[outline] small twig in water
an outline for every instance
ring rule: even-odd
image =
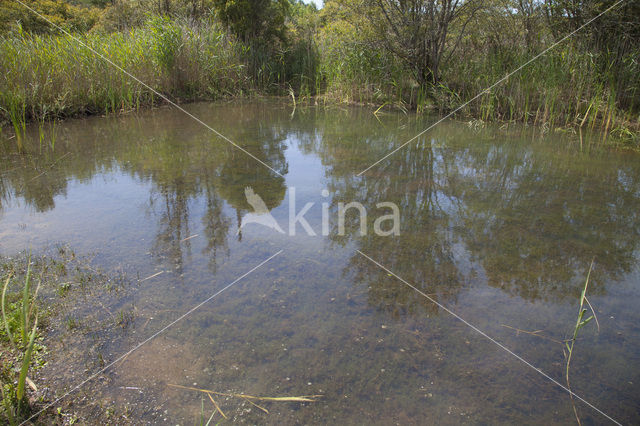
[[[200,234],[195,234],[193,235],[192,235],[181,240],[180,239],[180,243],[187,241],[194,238],[198,236]]]
[[[160,275],[166,271],[163,270],[149,276],[141,280],[139,280],[139,282],[143,282],[147,280],[151,279],[159,275]]]
[[[502,327],[508,328],[514,330],[519,334],[519,333],[523,333],[531,335],[548,340],[561,344],[562,344],[568,341],[562,341],[540,334],[545,330],[542,330],[528,331],[516,328],[505,324],[501,324]]]

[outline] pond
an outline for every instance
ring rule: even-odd
[[[610,417],[622,423],[640,423],[640,156],[598,149],[598,138],[542,134],[542,129],[447,120],[364,173],[358,174],[434,122],[435,118],[391,112],[375,115],[368,108],[307,106],[297,108],[276,99],[238,102],[192,104],[185,107],[243,149],[239,150],[178,110],[167,107],[129,115],[71,120],[55,125],[55,139],[40,140],[37,126],[29,127],[22,155],[6,143],[0,156],[0,255],[31,249],[37,252],[61,242],[81,253],[95,253],[94,263],[138,278],[128,303],[133,307],[128,333],[104,330],[91,338],[100,342],[102,364],[91,365],[80,355],[84,348],[70,340],[45,369],[62,389],[71,389],[95,373],[101,374],[66,398],[88,398],[126,410],[135,423],[193,424],[200,416],[203,394],[169,384],[262,396],[322,395],[315,403],[258,402],[269,414],[242,399],[221,396],[217,401],[231,422],[293,424],[337,422],[351,424],[567,423],[575,421],[570,395],[550,378],[565,386],[565,340],[573,335],[581,292],[593,260],[587,296],[598,317],[580,330],[571,361],[571,390]],[[585,424],[608,424],[608,418],[576,398],[577,413]],[[366,214],[363,229],[356,207],[341,213],[341,203],[358,203]],[[396,222],[379,203],[393,203],[400,212]],[[271,214],[256,215],[258,203]],[[214,408],[206,398],[207,418]],[[531,363],[526,365],[504,347]],[[142,341],[143,345],[119,359]]]

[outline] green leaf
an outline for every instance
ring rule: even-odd
[[[24,394],[26,379],[28,371],[30,364],[32,352],[34,346],[34,342],[36,333],[38,319],[36,315],[34,326],[31,332],[29,342],[22,361],[22,364],[18,382],[17,397],[18,401],[22,401]]]
[[[8,287],[10,280],[11,276],[9,275],[7,278],[3,288],[2,295],[1,305],[2,313],[3,320],[6,331],[9,338],[10,342],[14,343],[13,335],[12,335],[8,321],[6,317],[6,291]]]
[[[28,325],[28,312],[29,300],[30,288],[31,260],[31,256],[30,253],[27,261],[28,263],[27,271],[25,279],[25,283],[23,291],[22,312],[22,338],[23,344],[27,341]]]

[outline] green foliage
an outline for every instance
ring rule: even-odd
[[[151,20],[148,27],[154,39],[152,47],[155,58],[159,67],[167,72],[171,72],[174,68],[177,55],[181,46],[182,40],[182,28],[176,25],[172,25],[171,21],[167,18],[158,17]]]
[[[152,5],[150,0],[115,0],[112,4],[107,6],[100,15],[99,21],[95,25],[94,30],[103,32],[126,31],[136,28],[142,27],[149,17],[149,12]]]
[[[285,37],[284,27],[285,19],[289,11],[290,4],[288,0],[212,0],[218,17],[225,27],[244,42],[253,41],[259,41],[265,45],[276,40],[284,41]]]
[[[84,32],[89,30],[95,25],[99,18],[100,13],[96,8],[81,7],[72,5],[63,0],[23,0],[23,2],[44,17],[39,17],[19,3],[11,0],[1,0],[0,5],[0,34],[6,34],[10,32],[20,32],[25,31],[31,33],[55,33],[59,31],[47,21],[49,21],[69,31],[78,32]]]
[[[605,127],[610,115],[614,94],[608,86],[606,74],[600,73],[593,63],[594,55],[582,53],[569,46],[551,52],[535,61],[503,83],[492,90],[491,94],[477,99],[470,106],[472,114],[484,120],[514,120],[535,123],[549,123],[556,126],[579,124],[585,119],[590,126]],[[450,87],[464,99],[470,99],[520,65],[529,59],[526,50],[489,53],[484,57],[474,58],[470,57],[447,70],[446,78]],[[621,114],[620,120],[626,118]]]
[[[1,306],[5,336],[11,344],[15,345],[28,347],[29,340],[33,330],[31,324],[33,318],[36,317],[33,321],[37,323],[37,316],[34,311],[35,309],[35,300],[40,284],[36,289],[34,294],[32,294],[31,283],[31,259],[29,255],[27,262],[27,269],[23,284],[22,283],[21,299],[11,301],[8,299],[15,299],[15,294],[8,293],[12,284],[13,272],[11,271],[6,274],[2,291]]]
[[[291,18],[287,24],[288,44],[283,58],[285,79],[295,92],[304,96],[312,96],[318,94],[321,89],[320,70],[320,53],[315,39],[320,23],[319,15],[314,5],[308,5],[301,2],[292,3],[291,10]]]
[[[2,313],[3,323],[8,340],[12,343],[14,342],[13,334],[11,330],[15,327],[16,317],[19,312],[16,308],[12,309],[14,319],[11,315],[8,315],[7,300],[6,294],[11,278],[11,274],[7,274],[4,286],[2,291],[1,306]]]
[[[639,109],[637,93],[640,88],[639,49],[629,49],[624,53],[594,48],[589,41],[595,28],[590,27],[549,51],[494,88],[491,93],[474,100],[469,107],[468,113],[483,120],[522,121],[535,124],[546,124],[549,128],[570,127],[596,129],[626,137],[639,130],[637,113]],[[460,96],[461,102],[474,97],[551,45],[556,41],[553,25],[549,24],[542,8],[535,2],[504,2],[507,4],[496,3],[476,14],[467,31],[469,35],[462,40],[457,61],[453,61],[444,71],[443,79],[449,88]],[[517,9],[518,4],[531,4],[538,7]],[[528,36],[528,29],[536,29],[536,38]]]
[[[154,17],[161,17],[180,20],[187,20],[193,25],[197,25],[201,22],[210,23],[213,16],[213,0],[95,0],[103,9],[100,18],[94,29],[103,32],[125,31],[142,27],[150,19]]]
[[[362,13],[369,18],[376,35],[376,41],[380,48],[385,49],[405,65],[420,86],[426,88],[439,82],[440,69],[458,46],[451,38],[451,28],[461,20],[468,20],[477,8],[477,1],[407,0],[402,1],[388,0],[365,0],[362,7],[359,2],[355,2],[356,8],[362,9]],[[458,24],[458,32],[463,35],[466,24]]]
[[[25,387],[27,376],[31,361],[37,329],[38,319],[36,315],[33,327],[29,335],[29,339],[24,353],[18,381],[17,393],[16,394],[18,401],[22,401],[25,395]]]
[[[402,101],[404,92],[411,89],[409,75],[397,59],[387,51],[379,49],[372,41],[376,36],[370,22],[346,1],[326,1],[325,7],[321,12],[323,23],[318,36],[321,58],[320,68],[322,77],[325,81],[328,96],[340,101],[365,103],[370,102],[380,103]]]
[[[290,0],[213,0],[213,5],[216,17],[222,24],[243,46],[243,54],[248,73],[255,85],[271,93],[276,92],[285,86],[287,75],[286,65],[287,45],[285,21],[290,11]]]

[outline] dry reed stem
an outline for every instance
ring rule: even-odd
[[[317,399],[324,395],[310,395],[298,396],[276,397],[266,397],[254,396],[245,394],[225,393],[204,389],[173,384],[168,384],[168,386],[210,394],[232,397],[247,399],[247,400],[251,399],[263,401],[288,402],[316,402]]]
[[[224,413],[216,402],[211,395],[211,393],[207,393],[208,396],[211,401],[218,412],[226,419],[228,419],[228,418]]]

